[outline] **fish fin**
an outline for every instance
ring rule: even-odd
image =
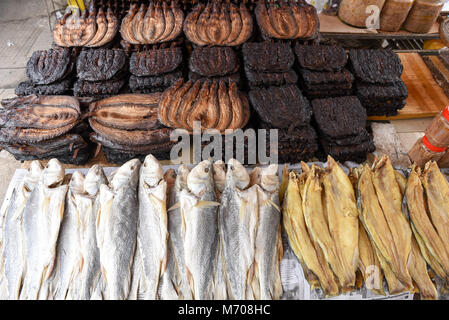
[[[180,208],[180,203],[179,201],[176,203],[167,210],[167,212]]]
[[[193,207],[201,209],[211,207],[220,206],[221,204],[217,202],[212,201],[208,201],[203,200],[199,201],[198,202],[198,203]]]
[[[268,206],[268,205],[272,207],[278,211],[280,214],[281,212],[281,211],[280,207],[276,204],[270,199],[268,199],[262,202],[262,206]]]
[[[151,201],[155,207],[161,206],[165,206],[165,201],[162,200],[158,198],[151,193],[149,195]]]
[[[191,290],[193,300],[194,299],[195,299],[194,285],[194,281],[193,276],[187,266],[185,266],[186,275],[189,286]]]

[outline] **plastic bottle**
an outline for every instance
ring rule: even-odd
[[[445,3],[441,0],[416,0],[403,26],[404,29],[410,32],[417,33],[428,33],[432,27],[435,23]]]
[[[408,154],[412,162],[416,163],[417,166],[422,167],[429,161],[433,160],[434,161],[438,161],[445,155],[447,148],[439,148],[432,145],[428,140],[426,136],[418,140],[409,152]]]
[[[374,12],[367,10],[368,6],[374,6],[378,7],[380,13],[385,2],[385,0],[342,0],[339,8],[338,15],[341,20],[346,23],[350,25],[363,28],[367,28],[367,21]]]
[[[425,134],[431,144],[437,147],[449,147],[449,105],[435,117],[429,126],[426,130]]]
[[[406,19],[413,5],[413,0],[387,0],[383,7],[382,11],[380,15],[380,30],[385,31],[395,32],[399,31],[402,25]]]
[[[445,155],[438,161],[438,166],[441,168],[449,168],[449,151],[447,151]]]

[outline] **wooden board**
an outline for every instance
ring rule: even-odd
[[[404,70],[402,78],[409,92],[409,96],[406,102],[406,106],[401,110],[397,116],[389,117],[381,117],[375,116],[367,118],[370,120],[381,120],[404,119],[422,118],[433,117],[437,114],[449,104],[449,99],[446,95],[441,87],[435,81],[430,71],[421,57],[418,53],[398,53],[399,56],[404,66]]]

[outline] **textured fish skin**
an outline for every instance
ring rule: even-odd
[[[104,184],[100,186],[99,200],[99,208],[96,226],[97,236],[97,242],[100,253],[100,260],[103,277],[107,285],[105,297],[109,300],[122,300],[127,299],[130,292],[132,277],[133,258],[135,253],[137,238],[138,208],[137,189],[139,178],[140,160],[134,159],[127,162],[116,171],[109,186]]]
[[[302,197],[299,184],[301,183],[296,173],[291,172],[287,179],[289,179],[283,205],[283,224],[288,236],[290,245],[303,266],[304,271],[308,270],[311,273],[316,277],[318,284],[324,291],[326,296],[333,296],[338,295],[339,291],[338,285],[335,281],[334,276],[327,262],[321,264],[313,242],[308,232],[302,208]],[[303,173],[301,177],[303,181],[306,177],[307,173]]]
[[[206,160],[197,165],[189,174],[187,178],[187,184],[189,191],[185,189],[181,190],[180,200],[182,223],[182,232],[184,243],[184,252],[186,272],[193,298],[197,300],[211,299],[213,290],[213,276],[217,258],[218,232],[218,211],[214,186],[212,164],[210,161]]]
[[[220,241],[223,246],[223,256],[221,257],[224,261],[227,281],[229,284],[228,292],[231,299],[239,300],[246,299],[254,299],[254,294],[251,285],[254,276],[257,227],[258,227],[259,210],[258,203],[258,186],[255,185],[249,188],[250,182],[250,177],[241,163],[234,159],[230,159],[228,163],[228,169],[226,175],[226,182],[224,190],[221,197],[221,204],[219,213],[220,221]]]
[[[260,188],[258,188],[259,222],[257,228],[255,262],[256,266],[255,271],[255,276],[259,283],[259,288],[254,289],[255,295],[255,299],[260,299],[264,300],[271,299],[279,299],[283,292],[280,276],[279,267],[283,252],[281,237],[280,219],[281,215],[279,200],[280,185],[278,175],[278,165],[272,165],[261,170],[261,179]]]
[[[2,244],[2,250],[1,254],[2,260],[0,270],[3,270],[2,275],[4,278],[7,291],[5,296],[0,296],[0,298],[15,300],[19,299],[21,287],[25,276],[26,264],[24,249],[25,247],[23,231],[23,216],[24,210],[27,200],[37,184],[42,174],[43,168],[39,161],[33,161],[30,166],[22,182],[14,191],[7,209],[6,209],[4,226]]]
[[[355,274],[359,258],[358,253],[359,226],[358,219],[358,213],[354,189],[348,177],[338,164],[329,155],[328,160],[328,166],[325,170],[322,180],[324,188],[326,203],[326,207],[329,230],[334,241],[341,266],[343,270],[342,277],[339,277],[341,287],[345,290],[351,290],[355,285]]]
[[[24,224],[25,246],[27,271],[20,299],[35,300],[39,298],[46,299],[48,292],[48,281],[53,269],[56,255],[56,246],[63,215],[66,195],[68,190],[68,185],[62,184],[64,179],[65,171],[59,161],[55,159],[51,159],[45,168],[37,187],[33,191],[28,200],[24,212]],[[41,288],[45,289],[40,296]]]
[[[79,271],[75,278],[72,293],[73,298],[77,300],[90,300],[96,287],[100,286],[101,280],[100,259],[96,236],[96,222],[99,204],[99,189],[102,184],[107,184],[108,182],[102,167],[98,165],[94,165],[89,170],[86,175],[84,182],[84,188],[85,194],[76,193],[74,196],[74,201],[78,210],[77,213],[78,233],[79,254]]]
[[[398,279],[410,290],[413,288],[411,277],[407,269],[407,265],[411,249],[412,232],[409,224],[402,211],[402,196],[396,180],[394,170],[388,157],[384,156],[374,164],[373,182],[377,196],[392,235],[395,246],[397,250],[398,260],[397,269],[393,268],[393,270]]]
[[[51,277],[51,282],[49,290],[49,297],[53,300],[73,300],[70,290],[78,268],[80,252],[78,238],[78,210],[75,200],[75,195],[84,193],[84,177],[80,172],[75,171],[70,179],[69,188],[65,202],[64,216],[61,224],[58,238],[55,267]]]
[[[192,300],[192,294],[187,277],[185,265],[184,251],[182,231],[182,218],[179,206],[181,192],[183,189],[187,189],[187,177],[191,170],[185,165],[181,165],[178,169],[178,172],[174,186],[170,193],[168,208],[176,207],[168,212],[169,247],[172,253],[170,257],[175,261],[176,267],[175,274],[172,275],[171,279],[177,289],[179,299],[188,300]]]
[[[409,211],[410,221],[414,231],[416,238],[421,239],[430,254],[441,268],[446,275],[446,280],[448,279],[449,271],[449,254],[445,248],[443,239],[439,235],[436,230],[427,211],[425,199],[424,189],[420,179],[421,171],[418,167],[413,167],[408,179],[406,191],[407,203]]]
[[[145,293],[145,298],[153,300],[157,299],[157,293],[162,276],[166,270],[167,260],[167,244],[168,236],[167,219],[166,202],[167,184],[164,179],[163,168],[154,156],[148,155],[145,159],[140,171],[139,190],[139,212],[138,235],[139,248],[143,263],[144,278],[148,283],[148,287],[149,291]]]

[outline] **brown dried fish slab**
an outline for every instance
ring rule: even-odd
[[[315,44],[311,45],[304,45],[297,43],[295,47],[295,53],[298,60],[300,66],[303,68],[316,71],[338,71],[343,69],[347,62],[348,58],[347,54],[343,47],[338,46],[320,45]]]
[[[268,41],[258,43],[245,43],[242,48],[244,62],[245,66],[252,70],[263,72],[285,72],[290,70],[294,63],[294,54],[292,49],[288,43],[280,43],[282,42],[275,43]]]
[[[81,113],[79,103],[75,98],[67,96],[33,96],[26,99],[18,98],[16,103],[11,107],[6,107],[0,111],[0,126],[3,128],[13,128],[17,127],[23,129],[27,128],[34,129],[56,129],[65,127],[70,125],[75,124],[79,121]]]
[[[166,128],[151,130],[134,130],[130,131],[112,128],[102,125],[92,118],[89,118],[89,122],[92,128],[95,132],[113,142],[121,144],[127,144],[133,146],[139,146],[153,144],[164,143],[170,141],[170,135],[173,129]]]
[[[91,81],[78,80],[75,82],[73,90],[74,96],[81,97],[88,97],[92,96],[101,97],[109,96],[118,94],[125,83],[125,79],[111,79],[113,80],[91,82]]]
[[[151,50],[139,52],[135,52],[131,55],[130,62],[130,71],[133,75],[142,77],[145,76],[154,76],[163,74],[171,72],[177,69],[181,64],[183,60],[183,56],[181,48],[178,47],[174,48],[170,48],[155,50]]]
[[[52,84],[46,85],[37,85],[30,81],[26,81],[19,83],[15,90],[15,94],[18,96],[37,95],[64,95],[68,93],[72,88],[72,84],[73,80],[70,78],[60,81],[58,81]]]
[[[295,71],[291,70],[284,72],[260,72],[252,70],[245,66],[245,74],[248,81],[250,87],[269,86],[279,86],[291,84],[296,84],[298,81],[298,77]]]
[[[170,149],[175,144],[172,141],[145,145],[133,146],[125,144],[121,144],[110,140],[105,137],[94,132],[90,136],[91,141],[100,145],[103,147],[109,148],[119,152],[127,153],[140,154],[147,154],[155,152],[165,151]]]
[[[261,88],[254,88],[249,93],[249,98],[252,106],[255,110],[262,121],[270,124],[276,128],[286,128],[303,126],[310,123],[312,114],[312,110],[308,101],[302,94],[296,85],[288,85],[288,86]]]
[[[158,120],[157,112],[161,93],[155,93],[151,94],[136,95],[138,94],[121,95],[112,97],[98,101],[90,105],[89,110],[90,108],[89,116],[101,125],[112,128],[124,130],[152,130],[161,128],[162,126]]]
[[[28,61],[26,70],[27,76],[33,83],[40,85],[47,85],[66,78],[67,76],[72,70],[74,63],[71,50],[67,48],[58,48],[56,49],[52,49],[34,52]]]
[[[176,71],[174,72],[165,74],[158,76],[140,77],[132,75],[131,76],[129,81],[129,85],[132,92],[140,91],[145,90],[156,89],[161,87],[165,88],[170,86],[174,84],[178,80],[182,77],[182,71]]]
[[[80,13],[80,9],[76,8],[73,13],[64,20],[64,18],[56,24],[62,24],[62,32],[63,42],[69,47],[78,47],[86,45],[94,37],[97,30],[96,17],[96,13],[94,10],[92,11],[85,10]]]
[[[223,76],[237,72],[239,68],[239,62],[235,51],[230,47],[197,47],[192,52],[189,63],[189,69],[193,72],[206,77]]]
[[[109,80],[116,76],[120,72],[125,69],[126,63],[126,55],[124,51],[120,49],[89,49],[81,51],[81,52],[77,60],[77,75],[80,80],[91,81],[104,81]]]

